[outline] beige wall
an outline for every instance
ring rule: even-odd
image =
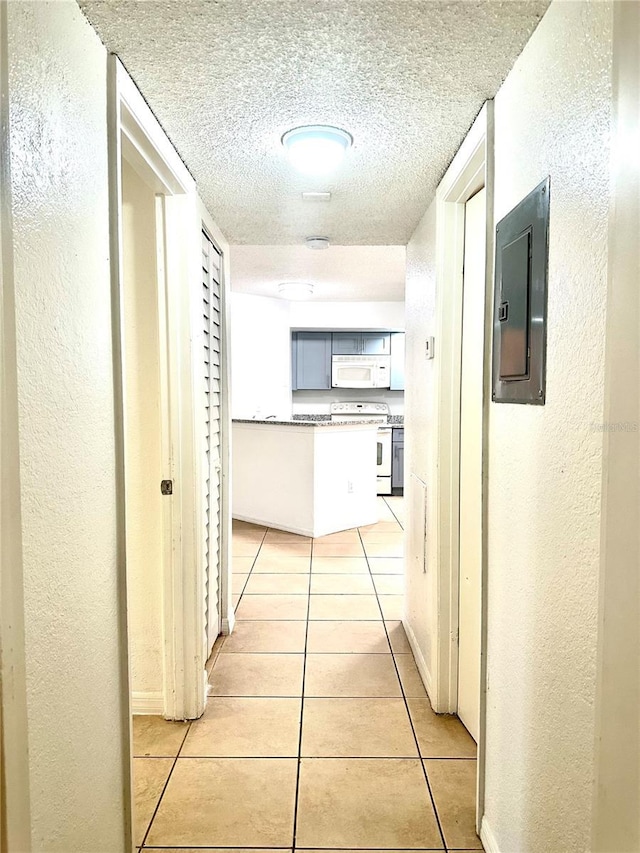
[[[117,534],[109,250],[105,50],[73,1],[8,3],[8,28],[14,244],[26,650],[26,677],[33,850],[49,853],[79,853],[88,849],[124,852],[128,809],[128,765],[125,760],[128,725],[124,717],[123,647],[118,599]]]
[[[495,220],[499,220],[547,175],[551,174],[551,205],[546,406],[491,405],[489,426],[488,633],[487,755],[485,828],[490,842],[502,852],[591,850],[596,678],[603,462],[603,434],[597,427],[605,418],[605,317],[608,292],[612,38],[612,4],[553,2],[495,99]],[[436,221],[432,205],[408,245],[407,304],[408,366],[416,381],[407,393],[408,469],[426,480],[431,502],[429,525],[435,524],[438,511],[434,477],[439,438],[432,420],[435,361],[424,362],[424,338],[434,332]],[[434,567],[429,534],[426,575],[415,558],[416,540],[410,532],[407,616],[430,675],[432,666],[436,606],[430,574]]]
[[[124,161],[122,173],[122,199],[125,397],[125,445],[127,552],[127,577],[130,675],[134,711],[157,708],[159,714],[162,710],[163,671],[162,638],[162,499],[159,487],[161,476],[161,443],[158,302],[156,263],[155,191]]]
[[[501,850],[588,850],[590,845],[591,791],[594,768],[593,753],[602,462],[602,434],[594,425],[603,422],[605,318],[607,287],[611,106],[612,4],[553,2],[495,100],[495,219],[500,220],[526,193],[551,174],[548,294],[547,389],[545,407],[496,405],[490,406],[488,536],[488,676],[486,754],[486,819]]]

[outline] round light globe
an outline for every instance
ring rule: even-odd
[[[352,143],[352,136],[345,131],[334,127],[317,125],[301,127],[290,130],[282,138],[282,142],[295,169],[304,174],[311,175],[325,175],[333,171],[341,162],[347,149]]]

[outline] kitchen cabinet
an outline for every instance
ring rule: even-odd
[[[390,338],[391,367],[390,376],[390,390],[404,390],[405,386],[405,335],[402,331],[398,333],[391,333]]]
[[[404,428],[393,428],[392,443],[392,464],[391,485],[393,494],[402,494],[404,485]]]
[[[362,354],[381,355],[390,355],[390,334],[386,332],[333,332],[332,353],[336,355],[358,355]]]
[[[326,390],[331,389],[331,332],[295,332],[292,336],[292,390]]]

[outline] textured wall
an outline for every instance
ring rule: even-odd
[[[420,506],[420,481],[426,484],[428,496],[432,494],[435,487],[436,436],[433,412],[435,373],[435,361],[425,359],[425,339],[435,333],[436,241],[436,204],[434,200],[421,220],[407,247],[406,312],[406,375],[409,379],[405,393],[405,422],[409,427],[405,433],[405,494],[412,509],[408,514],[406,569],[406,620],[417,641],[428,675],[432,677],[434,642],[433,633],[436,615],[434,605],[435,578],[433,573],[435,554],[432,537],[427,536],[427,572],[423,572],[422,515],[417,510]],[[427,500],[428,515],[427,530],[432,529],[436,519],[434,501]]]
[[[126,777],[123,760],[122,688],[119,664],[121,650],[117,608],[115,470],[108,227],[105,51],[74,2],[10,2],[8,15],[11,104],[11,164],[13,181],[15,270],[24,564],[24,583],[33,849],[45,853],[84,853],[88,850],[116,852],[125,850]]]
[[[611,127],[611,4],[557,2],[552,5],[495,99],[495,215],[497,221],[549,173],[551,178],[547,369],[547,401],[545,407],[491,405],[490,416],[489,502],[489,574],[486,817],[501,851],[580,851],[589,849],[594,733],[594,710],[602,458],[602,433],[592,427],[603,419],[605,310],[607,290],[607,232],[609,209],[609,139]]]
[[[126,385],[125,390],[125,446],[127,525],[127,577],[130,671],[135,712],[137,693],[158,694],[163,690],[162,583],[162,498],[158,485],[162,476],[161,445],[158,306],[156,266],[155,193],[125,161],[123,165],[122,213],[123,221],[124,323]]]

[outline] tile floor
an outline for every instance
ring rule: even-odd
[[[380,498],[381,520],[375,525],[314,540],[234,521],[234,601],[238,620],[233,635],[217,643],[210,661],[210,698],[204,717],[191,723],[169,723],[157,717],[134,718],[136,844],[142,850],[183,850],[305,851],[322,848],[338,851],[482,850],[474,829],[476,746],[456,717],[439,717],[432,712],[402,626],[402,498]]]

